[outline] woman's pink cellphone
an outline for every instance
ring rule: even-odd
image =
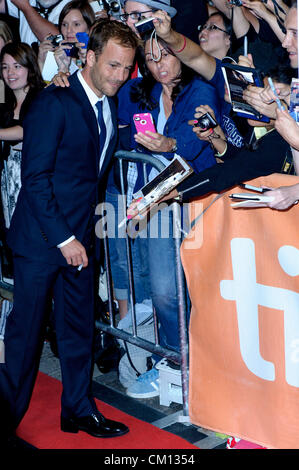
[[[156,131],[153,119],[151,114],[149,113],[141,113],[139,114],[135,114],[134,113],[133,118],[137,133],[139,132],[144,133],[147,131],[150,131],[156,133]]]

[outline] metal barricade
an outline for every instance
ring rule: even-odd
[[[169,359],[180,366],[181,372],[183,411],[180,421],[188,421],[188,385],[189,379],[187,326],[186,317],[186,301],[184,275],[180,259],[181,231],[181,208],[178,202],[174,206],[173,216],[175,221],[174,226],[175,250],[176,274],[178,297],[178,309],[179,311],[178,320],[180,343],[180,352],[164,348],[159,345],[158,336],[157,318],[154,310],[154,319],[155,341],[154,343],[142,338],[138,337],[137,333],[136,314],[134,306],[134,294],[133,281],[132,260],[129,237],[126,231],[126,245],[130,299],[132,322],[132,334],[115,327],[115,320],[113,312],[113,290],[111,269],[109,257],[109,249],[107,236],[103,237],[104,244],[108,297],[108,304],[110,324],[96,320],[96,327],[114,336],[119,339],[126,341],[150,352]],[[140,153],[124,151],[117,151],[114,157],[119,160],[122,198],[124,213],[126,213],[126,198],[124,186],[123,163],[124,160],[132,162],[141,162],[143,166],[144,179],[147,183],[147,176],[146,165],[150,165],[159,171],[163,170],[165,166],[161,161],[150,155]]]

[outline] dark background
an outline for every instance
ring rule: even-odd
[[[204,24],[208,16],[206,4],[206,0],[172,0],[171,3],[172,6],[177,9],[177,15],[172,19],[172,23],[175,30],[185,35],[189,38],[198,43],[198,25]]]

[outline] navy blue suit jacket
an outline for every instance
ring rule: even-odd
[[[69,78],[70,87],[64,88],[52,86],[42,91],[33,104],[24,121],[24,134],[22,160],[22,185],[8,235],[8,242],[14,253],[51,263],[65,265],[66,261],[56,246],[74,235],[82,242],[94,213],[97,200],[98,189],[113,154],[116,142],[116,109],[112,99],[108,97],[113,123],[114,132],[99,174],[99,134],[96,116],[76,73]]]

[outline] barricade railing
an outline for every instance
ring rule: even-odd
[[[176,277],[178,297],[178,323],[180,343],[180,350],[179,352],[160,346],[158,336],[158,322],[155,310],[153,308],[153,313],[155,338],[154,342],[138,337],[134,293],[134,286],[132,262],[131,247],[131,241],[126,230],[125,238],[128,275],[130,311],[132,324],[132,334],[122,330],[116,326],[113,304],[114,300],[113,295],[113,285],[109,253],[108,239],[107,232],[103,237],[105,258],[108,298],[109,324],[96,319],[96,327],[108,333],[121,340],[126,341],[154,354],[157,354],[163,358],[166,358],[179,365],[181,370],[182,395],[183,411],[182,421],[188,421],[188,389],[189,377],[188,354],[189,349],[188,344],[186,313],[186,305],[185,280],[180,258],[181,232],[181,209],[180,205],[177,201],[173,206],[175,254],[176,273]],[[134,162],[141,162],[143,165],[144,182],[148,181],[146,168],[148,164],[160,172],[166,167],[160,160],[150,155],[134,152],[122,151],[118,151],[115,155],[120,168],[120,179],[123,209],[124,214],[126,214],[126,199],[123,168],[123,161]]]

